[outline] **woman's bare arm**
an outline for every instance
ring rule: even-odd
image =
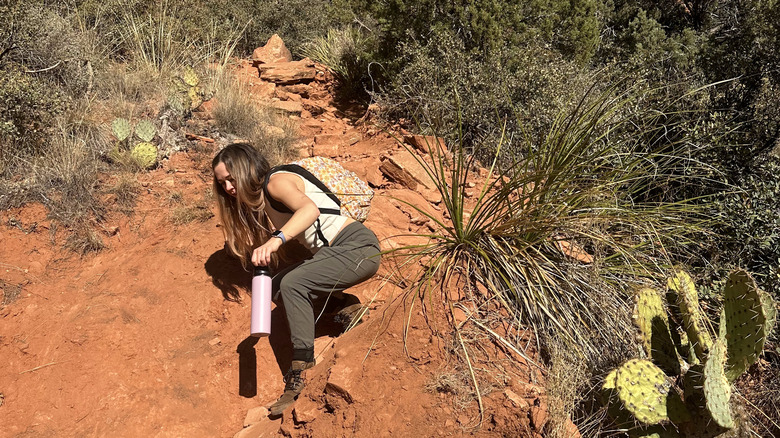
[[[303,191],[304,187],[302,180],[296,175],[280,173],[271,176],[267,186],[268,193],[276,200],[281,202],[293,212],[292,216],[280,229],[287,239],[293,238],[299,235],[316,221],[320,214],[319,209],[316,205]],[[276,252],[282,243],[281,239],[273,238],[253,251],[252,262],[256,265],[269,265],[272,252]]]

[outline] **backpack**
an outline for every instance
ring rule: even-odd
[[[366,221],[370,208],[370,203],[373,197],[373,190],[353,172],[346,169],[333,159],[322,157],[312,157],[302,159],[286,165],[277,166],[271,169],[266,176],[263,189],[271,206],[278,211],[285,212],[291,212],[288,208],[268,195],[266,188],[271,174],[277,171],[286,171],[294,173],[311,182],[326,194],[338,205],[340,209],[320,208],[321,213],[347,216],[361,222]]]

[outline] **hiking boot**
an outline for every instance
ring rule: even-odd
[[[307,369],[311,368],[315,365],[315,361],[307,362],[306,361],[294,360],[284,378],[285,386],[284,392],[280,398],[273,404],[269,408],[269,416],[276,416],[281,415],[288,407],[294,403],[304,387],[303,371]]]
[[[335,322],[342,325],[342,331],[345,332],[350,328],[360,323],[364,317],[368,316],[369,310],[367,306],[357,303],[345,307],[337,312],[333,319]]]

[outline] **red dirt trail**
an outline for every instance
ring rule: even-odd
[[[185,205],[197,203],[211,185],[210,159],[215,150],[205,144],[174,155],[156,170],[136,175],[143,189],[131,216],[115,213],[98,227],[108,248],[96,254],[80,257],[61,248],[64,235],[39,204],[0,213],[0,364],[0,437],[251,437],[270,436],[317,437],[540,436],[544,415],[541,383],[530,384],[529,368],[517,366],[505,385],[483,394],[486,417],[480,429],[471,429],[480,416],[475,399],[462,408],[453,394],[432,389],[438,379],[450,372],[452,361],[447,351],[453,335],[441,323],[431,327],[417,307],[410,309],[408,300],[403,300],[404,289],[386,279],[394,264],[386,258],[377,277],[348,291],[371,305],[371,314],[364,323],[338,337],[325,323],[318,326],[316,367],[307,372],[307,386],[295,407],[277,419],[251,419],[252,429],[243,429],[248,410],[272,403],[283,390],[282,371],[289,365],[290,355],[284,317],[275,312],[273,335],[253,345],[249,337],[249,274],[225,254],[217,217],[176,227],[171,220],[172,196]],[[315,118],[305,112],[301,120],[302,150],[309,151],[318,133],[359,134],[359,142],[339,146],[337,159],[378,188],[367,225],[377,233],[385,250],[404,241],[399,235],[424,229],[413,210],[392,196],[437,209],[420,194],[389,180],[378,171],[382,154],[405,150],[391,137],[334,108],[331,92],[317,102],[326,110]],[[255,70],[245,63],[241,71],[259,83]],[[404,349],[404,327],[410,314],[409,328]],[[348,393],[333,391],[331,381]],[[324,91],[332,88],[327,82],[318,84]],[[103,183],[111,184],[111,177],[105,174]]]

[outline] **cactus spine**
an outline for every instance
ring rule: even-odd
[[[634,320],[639,330],[639,339],[649,359],[632,359],[609,373],[602,387],[609,414],[624,426],[633,422],[640,425],[632,428],[629,435],[639,437],[657,437],[676,436],[677,428],[682,428],[686,436],[708,438],[717,436],[737,426],[730,407],[731,383],[756,361],[762,350],[767,336],[774,326],[776,315],[775,303],[769,295],[760,290],[747,272],[738,269],[730,274],[724,290],[724,301],[718,335],[714,336],[699,306],[695,285],[687,273],[678,271],[668,280],[670,308],[678,311],[670,318],[659,294],[651,289],[639,289],[635,295]],[[670,322],[679,323],[685,331],[679,337]],[[688,359],[688,363],[682,362],[676,351]],[[694,351],[687,355],[687,342]],[[674,385],[674,381],[679,382],[681,389]],[[676,344],[669,348],[666,343]]]

